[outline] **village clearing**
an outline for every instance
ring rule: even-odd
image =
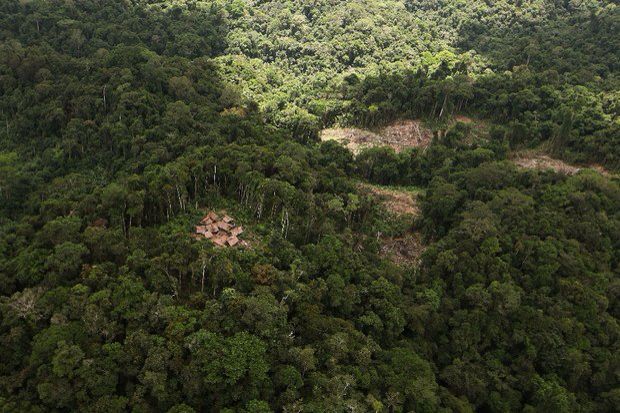
[[[211,211],[202,218],[199,225],[196,226],[194,236],[197,240],[204,239],[211,241],[218,247],[248,246],[247,242],[238,238],[245,232],[242,226],[237,226],[234,219],[224,212],[221,212],[219,215],[213,211]]]

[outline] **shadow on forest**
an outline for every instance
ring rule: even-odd
[[[194,3],[181,4],[134,2],[121,5],[94,1],[84,1],[78,6],[72,3],[31,2],[20,5],[15,1],[0,6],[0,24],[4,29],[0,35],[3,42],[0,64],[7,75],[0,106],[7,125],[0,132],[9,148],[31,158],[42,156],[53,149],[57,152],[54,156],[63,160],[53,174],[60,174],[87,166],[105,166],[116,172],[129,158],[142,157],[151,149],[158,154],[149,161],[166,161],[182,148],[171,145],[153,149],[153,142],[162,142],[168,134],[188,135],[191,130],[204,133],[211,130],[219,111],[236,105],[239,99],[232,88],[221,80],[217,68],[209,59],[224,52],[227,26],[225,10],[220,6],[198,9]],[[37,94],[19,92],[33,88]],[[120,159],[122,164],[116,164],[112,159]]]
[[[603,9],[597,14],[590,10],[573,8],[569,5],[551,6],[542,13],[541,21],[527,21],[526,17],[521,16],[506,22],[495,22],[490,24],[479,19],[469,19],[461,25],[456,46],[462,51],[473,50],[486,58],[496,70],[510,70],[516,66],[526,66],[535,71],[555,70],[559,73],[574,73],[585,81],[590,80],[595,76],[606,76],[617,70],[620,59],[620,41],[617,34],[620,29],[620,12],[617,8]]]
[[[224,52],[227,27],[226,11],[215,3],[201,9],[194,3],[147,2],[105,3],[93,0],[86,0],[77,5],[71,2],[58,3],[9,1],[0,5],[0,74],[0,110],[3,126],[0,130],[0,140],[5,143],[3,150],[16,153],[11,168],[27,171],[9,200],[5,200],[5,211],[21,211],[28,207],[27,199],[39,191],[38,199],[58,198],[69,199],[115,181],[118,176],[140,175],[147,170],[163,169],[182,155],[203,147],[212,147],[233,142],[246,143],[256,136],[256,142],[266,138],[267,133],[258,133],[264,126],[253,105],[244,103],[235,87],[223,81],[212,58]],[[65,202],[57,207],[60,213],[67,213]],[[66,183],[71,175],[71,182],[83,182],[85,187]],[[152,176],[164,175],[160,170]]]
[[[535,24],[514,24],[501,27],[487,27],[481,21],[471,19],[462,23],[457,43],[461,51],[473,50],[493,69],[484,73],[472,63],[471,57],[449,56],[443,61],[434,61],[425,66],[437,68],[432,72],[426,69],[382,73],[362,79],[353,78],[345,87],[345,98],[351,102],[349,117],[345,123],[367,126],[377,126],[401,117],[430,119],[439,123],[455,114],[470,114],[510,126],[507,130],[509,141],[515,145],[533,146],[555,139],[561,134],[562,144],[571,154],[558,151],[558,156],[581,162],[592,160],[605,163],[613,163],[606,148],[613,147],[612,130],[604,112],[595,112],[596,100],[600,100],[600,90],[613,89],[614,76],[620,61],[620,43],[617,34],[620,21],[620,14],[616,9],[604,10],[596,15],[585,12],[570,12],[560,7],[547,21]],[[587,137],[596,133],[604,135],[602,139],[585,141]]]

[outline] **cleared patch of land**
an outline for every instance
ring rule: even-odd
[[[539,154],[515,154],[512,160],[516,165],[526,169],[549,170],[568,175],[573,175],[579,172],[581,168],[568,164],[560,160],[552,158],[547,155]]]
[[[379,146],[387,146],[393,148],[397,153],[409,148],[427,148],[433,140],[433,132],[431,128],[420,120],[405,119],[393,122],[383,127],[370,130],[352,127],[342,128],[335,127],[322,130],[320,137],[322,141],[334,140],[346,147],[353,153],[357,155],[364,149]],[[468,125],[471,130],[466,140],[470,143],[488,137],[489,126],[485,121],[460,115],[456,115],[447,125],[448,130],[458,122]],[[438,137],[445,135],[447,129],[437,129]]]
[[[418,191],[407,188],[403,188],[385,187],[367,184],[360,184],[361,189],[370,193],[380,199],[384,207],[390,212],[396,215],[411,215],[417,217],[420,213],[417,197]]]
[[[465,143],[471,144],[477,141],[483,140],[488,138],[489,132],[489,124],[485,121],[477,118],[473,118],[462,115],[456,115],[450,123],[450,127],[455,125],[458,122],[462,123],[468,126],[470,130],[469,134],[465,141]]]
[[[333,140],[348,148],[352,153],[357,154],[362,150],[373,146],[380,145],[382,138],[381,136],[368,130],[356,128],[330,128],[322,130],[320,137],[322,141],[328,141]]]
[[[432,142],[433,134],[431,130],[424,127],[421,121],[417,120],[401,120],[393,123],[385,127],[380,131],[380,135],[383,136],[387,145],[393,147],[397,152],[410,147],[427,147]]]
[[[322,141],[334,140],[351,150],[354,154],[358,154],[363,149],[376,146],[388,146],[399,152],[411,147],[425,147],[429,145],[432,140],[433,134],[431,130],[423,126],[421,121],[417,120],[401,120],[392,123],[382,128],[375,130],[369,130],[357,128],[331,128],[323,130],[320,136]]]
[[[211,211],[203,217],[199,224],[195,226],[193,237],[198,240],[205,239],[209,240],[214,243],[217,247],[224,247],[247,246],[250,244],[238,238],[244,233],[243,227],[235,225],[235,220],[224,211],[221,211],[219,215],[215,211]]]
[[[425,249],[420,232],[409,229],[396,236],[387,236],[378,232],[377,237],[380,243],[382,255],[389,258],[393,262],[398,265],[419,265],[421,256]],[[402,217],[408,217],[412,220],[420,215],[421,212],[418,201],[418,196],[421,191],[415,188],[407,188],[385,187],[367,184],[360,184],[360,189],[378,198],[385,209],[392,214]]]
[[[423,243],[421,234],[417,232],[408,232],[399,237],[385,238],[381,239],[381,253],[385,256],[390,257],[391,261],[399,265],[411,265],[418,266],[421,261],[421,257],[426,248]]]
[[[591,165],[579,166],[573,165],[545,154],[538,151],[520,151],[512,154],[511,159],[517,166],[528,169],[545,170],[552,170],[558,173],[569,175],[573,175],[584,169],[593,169],[605,176],[611,176],[610,172],[601,166],[599,165]]]

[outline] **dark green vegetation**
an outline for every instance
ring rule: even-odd
[[[541,146],[556,156],[578,162],[598,162],[613,170],[620,166],[619,10],[612,1],[273,1],[189,1],[2,0],[0,7],[0,412],[201,412],[439,412],[612,412],[620,405],[620,187],[617,181],[587,170],[572,176],[518,169],[506,160],[510,149]],[[488,138],[468,145],[471,126],[458,123],[424,151],[415,149],[398,154],[383,148],[368,149],[356,158],[335,143],[316,143],[321,126],[335,123],[373,126],[404,116],[422,117],[442,131],[456,113],[484,118],[491,124]],[[202,213],[198,208],[227,209],[255,234],[251,249],[217,249],[188,235]],[[358,181],[425,188],[421,216],[413,223],[386,214],[375,200],[358,193]],[[404,227],[422,231],[429,245],[419,268],[397,266],[381,256],[376,233],[395,234]]]

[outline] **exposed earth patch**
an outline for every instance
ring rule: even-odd
[[[420,213],[420,209],[418,205],[417,194],[413,191],[408,189],[385,187],[367,184],[360,184],[360,188],[371,193],[379,199],[380,199],[384,207],[390,212],[396,215],[410,215],[417,217]]]
[[[320,136],[322,141],[334,140],[351,150],[354,154],[358,154],[363,149],[376,146],[388,146],[399,152],[411,147],[427,147],[432,140],[433,134],[431,130],[423,125],[421,121],[417,120],[399,120],[376,130],[369,130],[357,128],[331,128],[323,130]]]
[[[604,168],[599,165],[594,165],[576,166],[555,158],[543,153],[531,151],[514,152],[511,157],[512,161],[518,166],[525,169],[548,170],[552,170],[558,173],[569,175],[574,175],[585,169],[593,169],[605,176],[610,176],[611,174]]]
[[[380,244],[381,254],[389,259],[397,265],[419,265],[421,256],[425,249],[421,234],[413,229],[413,222],[421,213],[418,201],[419,192],[406,188],[397,188],[383,187],[367,184],[360,184],[360,189],[376,197],[387,211],[395,216],[411,220],[411,226],[400,234],[391,236],[380,233],[376,234]]]

